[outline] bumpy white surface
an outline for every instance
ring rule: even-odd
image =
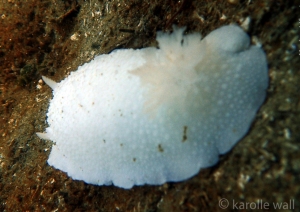
[[[202,42],[198,33],[182,36],[184,29],[175,29],[172,34],[158,33],[159,48],[148,48],[137,50],[128,49],[115,51],[110,54],[97,56],[94,60],[82,66],[59,84],[52,84],[54,96],[50,103],[47,120],[49,125],[44,136],[55,142],[48,160],[49,164],[65,172],[74,179],[97,185],[114,185],[125,188],[146,184],[158,185],[168,181],[179,181],[184,180],[198,173],[201,168],[212,166],[218,161],[218,156],[227,152],[245,135],[258,109],[264,100],[268,83],[267,65],[265,55],[261,48],[250,46],[249,36],[236,26],[225,26],[211,32]]]

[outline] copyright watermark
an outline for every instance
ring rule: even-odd
[[[258,200],[254,202],[250,202],[244,201],[245,202],[239,201],[237,201],[233,199],[231,200],[229,200],[225,198],[221,198],[219,201],[219,206],[221,209],[225,209],[229,208],[232,209],[243,210],[247,209],[254,210],[260,209],[261,210],[267,210],[272,209],[277,210],[275,209],[282,210],[294,210],[295,208],[295,203],[294,199],[290,199],[289,201],[283,202],[266,202],[261,199]]]
[[[223,198],[219,200],[219,206],[221,209],[225,209],[228,208],[229,204],[229,201],[225,198]]]

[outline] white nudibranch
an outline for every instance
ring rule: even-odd
[[[157,37],[159,48],[152,47],[136,50],[130,49],[116,50],[109,54],[99,55],[73,72],[59,84],[43,76],[44,81],[54,90],[47,115],[48,128],[45,133],[38,133],[39,138],[52,140],[54,143],[48,160],[48,164],[65,172],[74,179],[97,185],[113,185],[128,189],[135,185],[160,185],[166,182],[178,182],[189,178],[198,173],[200,169],[211,166],[217,163],[219,155],[228,152],[247,132],[258,110],[265,98],[268,85],[268,72],[265,52],[259,47],[251,46],[249,37],[239,26],[227,25],[213,31],[202,40],[198,33],[183,35],[184,28],[175,28],[171,34],[158,32]]]

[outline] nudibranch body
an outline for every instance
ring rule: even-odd
[[[47,115],[48,128],[45,133],[37,133],[40,137],[54,142],[48,161],[50,165],[65,172],[74,179],[97,185],[113,185],[125,188],[145,184],[158,185],[168,182],[175,182],[187,179],[198,173],[200,169],[211,166],[217,163],[219,155],[228,152],[247,132],[258,110],[265,98],[268,85],[268,71],[265,53],[261,48],[250,45],[249,36],[238,26],[230,25],[214,30],[202,40],[198,33],[183,35],[184,28],[175,28],[172,34],[158,32],[157,40],[160,48],[151,47],[137,50],[130,49],[118,50],[111,53],[97,56],[92,61],[81,66],[60,83],[56,83],[44,77],[45,82],[54,90]]]

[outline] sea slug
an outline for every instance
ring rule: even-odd
[[[48,160],[48,164],[65,172],[74,179],[97,185],[113,185],[128,189],[135,185],[149,184],[154,185],[185,180],[197,174],[200,169],[211,166],[217,163],[219,155],[228,152],[247,132],[258,110],[265,98],[268,85],[268,71],[265,53],[260,47],[250,45],[249,36],[237,25],[228,25],[214,30],[203,39],[198,33],[183,35],[184,29],[175,27],[172,34],[157,32],[159,48],[151,47],[137,50],[129,49],[118,50],[111,53],[97,56],[90,62],[83,65],[58,84],[43,76],[44,81],[54,90],[47,115],[48,126],[45,133],[37,133],[40,138],[52,140],[54,143]]]

